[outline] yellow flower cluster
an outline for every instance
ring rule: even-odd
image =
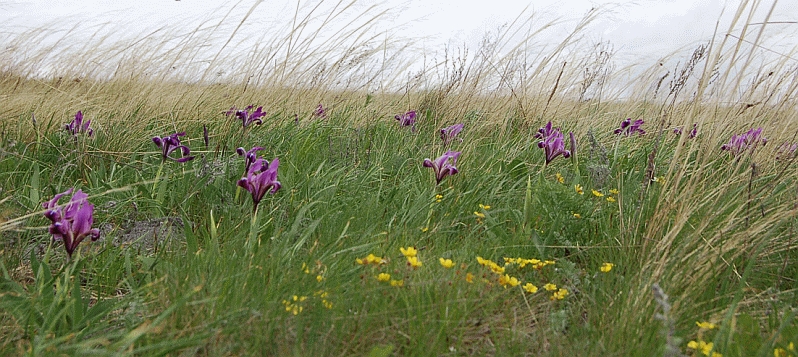
[[[401,287],[404,285],[403,280],[390,280],[390,285],[393,287]]]
[[[565,298],[568,294],[568,290],[564,288],[560,288],[555,292],[553,294],[550,298],[550,300],[561,300]]]
[[[329,293],[323,290],[319,290],[313,294],[314,296],[319,298],[320,300],[321,298],[321,303],[325,308],[330,309],[332,308],[332,302],[328,301],[327,298],[329,295]]]
[[[439,260],[440,264],[445,268],[449,269],[453,267],[454,266],[454,262],[450,259],[444,259],[442,256]]]
[[[605,195],[599,191],[598,191],[594,189],[593,188],[592,193],[593,195],[597,197],[602,197]]]
[[[559,172],[555,174],[556,178],[556,179],[558,183],[564,184],[564,178]]]
[[[581,185],[577,184],[574,187],[576,193],[580,195],[582,195],[584,194],[583,187]]]
[[[795,351],[795,347],[793,341],[788,344],[786,351],[784,348],[778,348],[774,349],[774,357],[781,357],[796,356]]]
[[[611,271],[615,264],[606,262],[605,263],[604,262],[600,268],[600,271],[606,273]]]
[[[702,322],[696,321],[696,325],[701,329],[711,330],[712,329],[716,328],[716,326],[714,323],[708,322]]]
[[[531,265],[535,269],[539,270],[548,265],[554,265],[556,262],[549,260],[542,261],[537,259],[513,258],[505,258],[505,266],[512,264],[518,264],[519,268],[523,268],[527,265]]]
[[[526,283],[522,288],[526,291],[533,294],[537,292],[539,288],[531,283]]]
[[[510,275],[506,274],[505,275],[501,275],[499,278],[499,284],[507,288],[508,286],[513,287],[520,285],[520,281],[515,277],[511,277]]]
[[[292,313],[293,315],[297,315],[303,311],[303,306],[300,304],[307,299],[307,296],[301,296],[293,295],[292,300],[283,300],[282,303],[285,307],[285,311]]]
[[[706,342],[701,340],[697,341],[692,341],[688,342],[687,347],[696,351],[700,351],[703,355],[713,357],[722,357],[722,354],[712,351],[714,346],[712,342]]]
[[[387,273],[381,273],[377,275],[377,280],[381,282],[389,282],[391,279],[391,275]]]
[[[443,197],[444,196],[440,194],[436,194],[435,197],[435,201],[436,203],[440,203]]]
[[[412,247],[408,247],[406,248],[400,247],[400,251],[406,258],[409,266],[413,268],[417,268],[422,266],[422,262],[417,257],[418,252],[416,248]]]
[[[386,264],[388,262],[387,261],[380,257],[376,256],[373,254],[369,254],[368,256],[362,259],[358,258],[356,260],[357,264],[362,265],[367,265],[371,264],[378,265]]]
[[[488,259],[485,259],[479,256],[477,256],[477,262],[481,265],[490,268],[492,272],[496,273],[497,274],[504,274],[505,270],[504,267],[499,266],[498,264]]]

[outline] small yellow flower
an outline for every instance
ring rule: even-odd
[[[322,305],[326,308],[328,309],[332,309],[332,302],[323,299],[322,301]]]
[[[543,288],[547,291],[553,291],[557,290],[557,286],[554,284],[548,283],[543,286]]]
[[[584,193],[582,186],[578,184],[577,183],[574,187],[576,193],[580,195],[583,195]]]
[[[605,263],[604,262],[600,268],[600,271],[606,273],[611,271],[615,264],[606,262]]]
[[[579,219],[583,218],[582,217],[581,214],[577,213],[573,213],[573,217]]]
[[[499,277],[499,284],[505,287],[506,288],[507,286],[514,287],[520,285],[520,281],[515,277],[512,277],[506,274]]]
[[[488,205],[479,204],[479,207],[484,210],[488,210],[492,207],[489,205]]]
[[[708,322],[702,322],[696,321],[696,325],[700,328],[698,329],[705,329],[710,330],[716,328],[716,326],[714,323]]]
[[[301,267],[302,271],[306,274],[309,274],[310,272],[308,266],[303,261],[302,265],[302,269]]]
[[[416,248],[412,247],[408,247],[406,248],[400,247],[400,250],[402,254],[406,257],[416,257],[418,252]]]
[[[559,290],[554,293],[553,294],[550,298],[550,300],[561,300],[565,298],[568,294],[568,290],[564,288],[560,288]]]
[[[450,259],[445,259],[441,257],[439,260],[440,263],[443,267],[448,269],[453,267],[454,265],[453,261]]]
[[[604,194],[594,189],[593,188],[592,193],[593,195],[597,197],[603,197],[604,195]]]
[[[610,194],[614,194],[615,195],[619,194],[619,190],[615,189],[610,189],[609,192]]]
[[[440,203],[443,197],[444,196],[440,194],[436,194],[435,197],[435,201],[438,203]]]
[[[606,199],[607,201],[613,203],[611,202],[616,202],[616,199],[611,196],[610,196],[606,197]]]
[[[564,182],[564,178],[559,172],[554,176],[556,176],[556,180],[560,183],[563,184]]]
[[[526,291],[533,294],[537,292],[538,291],[538,287],[530,283],[526,283],[522,288]]]
[[[465,278],[466,282],[471,283],[473,283],[474,275],[470,272],[466,274]]]
[[[407,256],[408,265],[409,265],[414,268],[417,268],[422,266],[422,262],[418,260],[418,257],[414,256],[409,256],[408,258]]]
[[[666,181],[664,177],[660,176],[661,177],[654,177],[652,181],[655,182],[662,184],[665,184]]]
[[[317,282],[322,282],[323,280],[323,276],[321,275],[317,275],[316,278]]]
[[[386,282],[390,281],[391,277],[390,274],[386,273],[381,273],[377,275],[377,280],[381,282]]]
[[[390,283],[391,286],[394,287],[402,287],[403,285],[403,280],[391,280]]]
[[[426,232],[430,229],[427,227],[423,227],[422,226],[421,231],[425,233]]]
[[[366,258],[362,259],[358,258],[356,260],[357,264],[362,265],[374,264],[376,265],[385,264],[386,262],[385,260],[380,257],[376,256],[373,254],[369,254]]]
[[[476,216],[480,219],[485,218],[485,215],[483,213],[475,211],[474,214]]]
[[[710,352],[712,351],[713,347],[713,342],[706,342],[702,340],[697,341],[689,341],[687,345],[688,348],[696,350],[700,350],[702,354],[706,356],[710,356]],[[722,355],[716,352],[711,354],[712,357],[719,357]]]

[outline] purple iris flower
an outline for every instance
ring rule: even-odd
[[[462,130],[464,126],[463,122],[441,129],[440,130],[440,136],[444,143],[444,145],[448,145]],[[461,143],[463,138],[460,138]]]
[[[794,155],[798,149],[798,144],[792,144],[788,142],[784,142],[778,149],[776,155],[776,160],[787,159]]]
[[[195,157],[189,155],[190,151],[188,147],[180,143],[179,136],[185,136],[186,132],[180,132],[164,137],[153,137],[152,140],[158,147],[162,149],[162,161],[168,159],[179,162],[186,162],[191,160]],[[183,156],[180,158],[173,158],[169,155],[179,148]]]
[[[71,135],[76,136],[81,133],[85,132],[89,137],[93,136],[93,130],[90,126],[91,120],[83,121],[83,116],[82,111],[78,111],[75,116],[72,122],[65,125],[65,130],[67,130]]]
[[[552,128],[552,123],[550,120],[545,126],[537,130],[539,131],[534,135],[534,138],[540,139],[544,139],[550,136],[555,130],[559,130],[559,128]]]
[[[257,125],[262,125],[262,121],[261,119],[266,113],[262,111],[262,106],[259,106],[255,111],[250,113],[250,112],[255,105],[251,105],[242,110],[238,110],[235,106],[226,112],[227,117],[233,114],[237,118],[242,120],[242,126],[245,128],[253,123]]]
[[[274,194],[281,188],[281,183],[276,180],[279,161],[277,157],[270,163],[264,159],[258,158],[251,166],[245,177],[240,179],[237,184],[251,193],[253,201],[253,211],[255,211],[259,203],[267,192]]]
[[[629,136],[636,134],[643,135],[647,132],[639,127],[645,122],[641,119],[638,119],[632,122],[631,118],[627,118],[626,120],[622,121],[620,128],[614,130],[614,134],[623,134]]]
[[[315,110],[314,109],[313,115],[319,118],[326,118],[327,116],[326,110],[325,109],[322,104],[319,104]]]
[[[423,166],[433,168],[437,184],[441,182],[445,176],[457,174],[459,172],[455,165],[458,158],[461,154],[461,152],[454,152],[447,149],[447,152],[433,161],[427,158],[423,161]],[[451,164],[449,161],[451,158]]]
[[[240,147],[235,150],[239,156],[244,156],[245,160],[245,165],[244,174],[248,173],[251,166],[257,159],[257,151],[264,150],[264,147],[252,147],[249,151],[245,151],[243,147]]]
[[[413,110],[411,110],[403,114],[399,114],[395,116],[395,120],[399,121],[400,126],[411,126],[415,131],[415,125],[417,113]]]
[[[547,165],[558,156],[561,155],[565,158],[569,158],[571,156],[571,152],[565,149],[564,142],[564,137],[558,128],[550,132],[549,135],[537,143],[538,147],[544,149],[545,153],[545,165]],[[575,139],[571,132],[572,143],[575,143]]]
[[[689,133],[687,137],[691,139],[696,137],[697,135],[697,123],[693,123],[693,128]],[[682,133],[682,127],[675,127],[672,132],[676,135],[681,135]]]
[[[96,241],[100,236],[100,231],[96,228],[91,228],[93,221],[93,215],[94,205],[87,201],[88,195],[79,190],[75,192],[68,203],[64,206],[58,206],[58,200],[63,196],[72,193],[73,188],[56,195],[49,201],[42,204],[42,207],[46,210],[44,214],[52,223],[49,228],[49,232],[53,235],[53,240],[56,241],[60,240],[64,242],[65,249],[70,259],[74,251],[84,238],[90,236],[92,241]]]
[[[203,125],[203,136],[205,148],[207,149],[209,145],[209,135],[208,130],[206,125]]]
[[[748,132],[738,135],[733,135],[730,139],[728,143],[721,146],[721,151],[729,151],[734,156],[738,155],[750,147],[754,147],[758,145],[764,145],[767,143],[767,139],[761,136],[762,129],[761,127],[756,129],[751,128]]]

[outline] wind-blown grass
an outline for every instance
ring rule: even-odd
[[[110,49],[101,41],[82,50],[59,46],[71,64],[45,77],[35,75],[43,66],[44,51],[1,63],[0,237],[3,241],[0,290],[0,347],[9,354],[390,355],[702,355],[689,341],[713,342],[714,351],[727,356],[772,355],[798,339],[794,317],[798,251],[794,230],[798,195],[794,154],[775,158],[779,144],[796,141],[794,67],[785,59],[753,69],[758,50],[728,36],[694,51],[681,67],[666,75],[655,67],[624,85],[644,89],[622,97],[605,47],[584,44],[578,37],[599,12],[591,13],[549,53],[531,55],[530,46],[549,23],[514,43],[520,27],[510,26],[475,57],[449,55],[394,92],[405,59],[371,48],[370,23],[383,12],[368,10],[326,47],[311,47],[319,33],[304,34],[312,15],[270,43],[287,46],[278,57],[256,50],[227,70],[237,74],[210,80],[214,65],[204,68],[202,78],[172,74],[158,62],[150,66],[144,53],[162,53],[170,63],[193,63],[198,29],[166,51],[155,36]],[[81,245],[71,261],[49,234],[40,204],[71,187],[88,193],[103,240]],[[254,221],[250,196],[235,187],[245,163],[234,149],[261,146],[260,157],[280,160],[278,178],[284,187],[261,201]],[[548,122],[576,135],[577,147],[570,158],[556,157],[548,166],[533,134]],[[182,131],[195,159],[186,163],[164,162],[150,138]],[[760,126],[769,142],[732,155],[719,149],[730,137]],[[422,160],[439,156],[449,149],[462,152],[456,163],[459,173],[437,182]],[[224,114],[231,106],[264,106],[263,125],[241,128],[241,122]],[[92,124],[94,137],[68,135],[62,128],[79,109]],[[626,118],[644,119],[646,135],[616,136],[612,131]],[[88,70],[99,54],[129,66],[111,73]],[[462,122],[464,130],[445,147],[438,130]],[[398,125],[393,115],[417,109],[415,130]],[[421,267],[411,267],[401,249],[415,246]],[[370,254],[384,258],[384,264],[357,264]],[[505,258],[535,259],[549,263],[521,265]],[[312,115],[318,103],[327,108],[327,119]],[[696,321],[711,321],[719,327],[699,330]],[[744,4],[734,20],[758,9]],[[21,44],[37,37],[30,33],[13,39]],[[686,133],[697,122],[698,136],[690,139]],[[442,267],[438,258],[452,259],[454,267]],[[534,294],[522,288],[527,282],[539,288]],[[210,63],[223,63],[228,57],[220,53]],[[203,127],[208,127],[209,144],[204,144]],[[748,38],[733,25],[727,31]],[[689,128],[674,136],[674,127]]]

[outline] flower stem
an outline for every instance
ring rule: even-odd
[[[248,235],[245,247],[250,255],[254,254],[255,250],[255,245],[258,232],[258,208],[257,204],[254,208],[252,215],[249,235]]]
[[[162,161],[157,172],[153,183],[152,194],[152,198],[155,198],[157,185],[161,176],[164,165],[164,161],[162,159]]]

